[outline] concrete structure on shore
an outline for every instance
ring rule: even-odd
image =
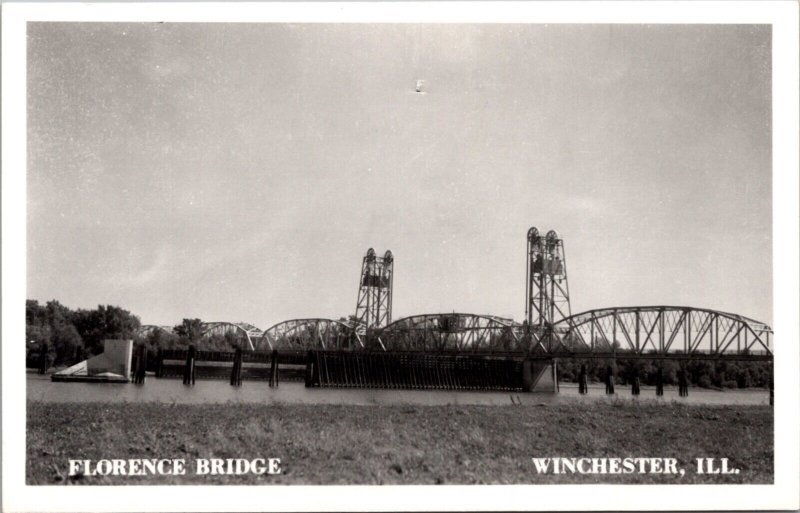
[[[51,376],[52,381],[80,381],[103,382],[128,382],[130,377],[132,357],[133,340],[109,340],[103,340],[104,352],[56,373]]]

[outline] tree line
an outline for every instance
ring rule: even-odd
[[[29,359],[46,348],[50,365],[68,365],[102,352],[102,340],[107,339],[132,339],[141,325],[139,319],[124,309],[109,305],[101,305],[92,310],[82,309],[73,310],[54,300],[49,301],[43,305],[34,300],[26,300],[26,355]]]
[[[224,335],[203,336],[203,322],[199,319],[186,319],[169,329],[155,329],[144,335],[139,335],[141,324],[137,316],[118,306],[100,305],[95,309],[71,309],[54,300],[41,304],[34,300],[26,300],[26,354],[28,366],[34,367],[42,350],[47,349],[48,366],[60,366],[71,365],[102,352],[104,339],[133,339],[137,346],[144,345],[153,358],[159,349],[185,349],[194,344],[198,350],[217,351],[232,351],[240,347],[246,350],[244,338],[229,332]],[[681,364],[673,360],[641,359],[627,359],[622,352],[616,359],[559,359],[559,380],[566,382],[577,382],[582,364],[586,366],[587,378],[590,382],[603,382],[608,366],[612,367],[617,383],[631,383],[636,375],[642,385],[655,385],[659,365],[666,385],[677,384],[679,368],[682,364],[692,385],[708,388],[731,388],[768,387],[773,368],[769,362],[687,360]]]
[[[48,366],[68,366],[103,352],[103,339],[133,339],[137,345],[145,345],[152,354],[159,349],[184,349],[193,343],[199,350],[228,351],[240,347],[241,339],[230,333],[223,336],[202,336],[202,321],[198,319],[185,319],[170,331],[154,330],[144,336],[138,336],[141,325],[139,317],[120,307],[111,305],[100,305],[94,309],[71,309],[54,300],[41,304],[35,300],[26,300],[26,365],[32,367],[38,366],[38,358],[43,351],[47,352]]]
[[[768,387],[772,374],[772,367],[770,362],[756,361],[697,360],[689,359],[682,362],[662,359],[626,359],[623,352],[615,359],[568,359],[558,360],[559,381],[577,382],[583,364],[586,368],[588,382],[603,382],[610,365],[617,384],[631,384],[637,376],[642,385],[655,386],[659,367],[662,368],[663,385],[678,385],[678,372],[682,366],[690,383],[703,388],[735,388]]]

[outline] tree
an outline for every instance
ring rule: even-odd
[[[49,345],[51,341],[52,333],[51,327],[48,321],[45,307],[38,304],[38,301],[32,300],[26,300],[26,342],[39,345],[45,343]]]
[[[70,321],[71,312],[69,308],[61,304],[56,300],[51,300],[46,303],[43,313],[47,322],[52,326],[59,325]]]
[[[97,307],[99,314],[103,320],[103,324],[106,338],[113,339],[130,339],[134,337],[141,325],[139,319],[128,311],[119,307],[108,305],[104,307],[101,305]]]
[[[168,332],[162,329],[152,329],[146,336],[139,338],[137,344],[143,344],[148,350],[154,354],[160,349],[176,349],[180,347],[179,337],[172,332]]]
[[[174,331],[180,338],[182,342],[189,344],[194,344],[199,341],[203,334],[202,321],[199,319],[188,319],[184,318],[181,324],[174,327]]]
[[[128,311],[116,306],[108,305],[99,305],[96,310],[78,310],[72,314],[71,318],[78,332],[83,339],[86,346],[94,355],[103,351],[102,341],[106,339],[133,339],[140,326],[140,320]]]
[[[64,324],[54,330],[52,341],[50,347],[53,354],[53,364],[57,365],[74,363],[74,360],[81,354],[84,345],[82,340],[75,327],[71,324]]]

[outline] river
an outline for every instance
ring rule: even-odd
[[[616,395],[605,396],[603,384],[591,385],[588,395],[579,395],[576,383],[561,384],[557,394],[543,392],[535,393],[487,391],[420,390],[329,388],[306,388],[302,382],[283,382],[276,388],[270,388],[264,381],[245,381],[241,387],[230,386],[225,380],[209,380],[197,381],[195,387],[185,386],[177,379],[157,379],[148,375],[145,385],[68,382],[52,382],[49,376],[27,372],[27,396],[29,400],[49,402],[150,402],[195,404],[206,403],[325,404],[378,405],[410,404],[423,405],[499,405],[516,403],[525,404],[555,404],[567,402],[623,400],[628,401],[672,401],[689,404],[706,404],[769,405],[769,391],[762,389],[732,390],[721,391],[691,388],[688,397],[679,397],[677,388],[666,387],[662,398],[655,396],[655,387],[642,387],[640,396],[632,396],[629,386],[616,386]]]

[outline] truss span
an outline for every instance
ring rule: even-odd
[[[231,335],[242,340],[246,341],[247,345],[243,346],[251,350],[255,350],[257,341],[262,337],[263,333],[260,329],[250,324],[241,322],[237,323],[229,322],[206,322],[202,324],[202,336],[205,337]]]
[[[767,324],[735,314],[700,308],[676,306],[634,306],[591,310],[573,315],[554,324],[550,333],[540,337],[534,344],[533,352],[558,353],[613,353],[622,352],[640,355],[652,354],[663,355],[672,354],[728,356],[762,355],[772,356],[770,339],[773,331]]]
[[[362,338],[353,328],[350,324],[336,320],[320,318],[307,318],[287,320],[274,325],[264,332],[257,345],[260,350],[309,350],[313,349],[330,350],[360,348],[364,347]]]
[[[510,319],[494,316],[463,313],[441,313],[411,316],[399,319],[386,326],[378,333],[378,341],[382,349],[389,351],[476,352],[500,352],[504,353],[523,351],[520,335],[520,325]]]

